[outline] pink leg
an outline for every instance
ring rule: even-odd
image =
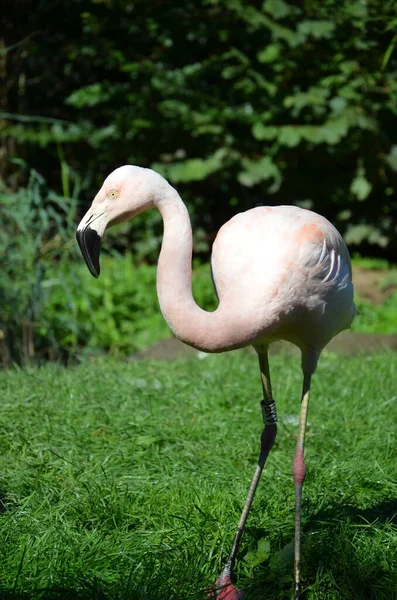
[[[261,436],[261,448],[257,466],[250,487],[245,503],[229,557],[225,567],[215,584],[215,588],[214,597],[218,600],[241,600],[242,594],[232,583],[233,572],[235,560],[244,529],[260,478],[268,455],[274,443],[277,432],[277,419],[275,403],[272,396],[267,350],[267,346],[260,352],[258,351],[264,400],[261,403],[263,419],[265,426]]]
[[[293,462],[292,472],[295,486],[295,497],[296,505],[295,526],[294,575],[295,584],[294,589],[294,599],[297,600],[300,594],[300,560],[301,538],[301,515],[302,487],[306,473],[306,468],[304,460],[304,444],[308,410],[310,391],[310,386],[311,376],[305,375],[304,378],[298,434],[296,450]]]

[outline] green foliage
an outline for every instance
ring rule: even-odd
[[[172,334],[160,313],[156,292],[156,266],[141,264],[138,268],[129,252],[124,257],[104,255],[102,261],[101,276],[99,280],[93,279],[82,262],[71,265],[67,263],[51,269],[49,279],[51,291],[45,304],[46,323],[39,329],[45,337],[52,335],[61,347],[71,355],[80,354],[83,348],[89,353],[106,351],[113,355],[128,355]],[[358,297],[356,301],[360,314],[354,322],[353,331],[389,334],[397,332],[397,293],[376,306]],[[214,310],[217,305],[212,283],[209,265],[203,265],[196,261],[193,270],[193,293],[198,304],[206,310]],[[355,263],[365,268],[385,268],[385,262],[378,259],[355,259]],[[395,288],[396,281],[391,277],[389,285]]]
[[[93,279],[82,262],[71,266],[69,262],[53,268],[49,282],[52,287],[45,304],[45,319],[40,328],[40,333],[47,338],[51,335],[55,337],[59,345],[72,356],[83,351],[90,353],[107,352],[113,355],[128,355],[171,335],[170,331],[159,309],[156,291],[156,267],[143,264],[136,268],[131,254],[127,253],[124,257],[103,255],[100,280]],[[195,269],[193,289],[197,303],[209,310],[213,310],[217,304],[208,267],[197,265]]]
[[[64,187],[68,190],[72,189],[73,198],[61,197],[53,192],[37,172],[31,172],[27,188],[21,188],[14,194],[0,193],[0,216],[2,224],[0,235],[0,255],[2,262],[0,321],[0,363],[6,366],[14,362],[20,363],[51,358],[72,359],[86,351],[90,353],[109,352],[114,355],[128,355],[171,334],[159,310],[156,292],[156,266],[143,264],[136,266],[142,256],[148,254],[148,244],[154,260],[158,256],[160,237],[152,236],[152,228],[162,217],[155,211],[148,212],[139,232],[141,239],[134,244],[137,251],[133,259],[128,251],[124,257],[117,254],[109,255],[107,249],[114,239],[122,240],[126,228],[122,227],[106,236],[102,258],[102,274],[99,281],[92,279],[77,250],[75,239],[76,217],[76,199],[79,189],[78,182],[68,177],[68,164],[64,163]],[[198,303],[211,310],[217,306],[208,267],[196,263],[193,289]]]
[[[76,215],[76,199],[62,197],[52,192],[38,173],[32,171],[27,188],[21,188],[14,194],[0,194],[0,216],[2,224],[0,235],[0,255],[2,262],[2,276],[0,280],[0,363],[6,366],[13,362],[20,363],[51,358],[72,359],[86,351],[90,353],[105,352],[115,355],[128,355],[170,335],[170,331],[159,310],[156,292],[156,266],[144,264],[136,266],[142,256],[148,253],[147,244],[151,243],[153,258],[157,257],[160,239],[151,236],[151,227],[162,217],[155,211],[149,212],[140,233],[142,239],[136,243],[137,252],[133,259],[130,251],[123,257],[118,254],[110,255],[107,250],[113,239],[122,240],[124,226],[106,236],[102,256],[102,273],[99,281],[92,278],[82,260],[75,243]],[[196,263],[193,288],[198,303],[210,310],[215,308],[217,303],[213,289],[209,268]],[[66,188],[73,187],[73,195],[78,194],[78,187],[67,180]]]
[[[70,259],[75,245],[71,245],[70,232],[74,229],[76,202],[75,198],[64,198],[51,191],[37,172],[31,172],[28,187],[19,189],[15,194],[0,193],[0,219],[2,224],[0,234],[0,253],[2,268],[0,283],[1,303],[0,307],[1,359],[4,364],[8,364],[10,360],[22,362],[32,358],[36,352],[46,346],[50,356],[55,357],[59,348],[52,326],[45,340],[37,338],[38,327],[49,318],[44,309],[51,292],[52,281],[49,272],[49,265]]]
[[[171,335],[170,331],[160,312],[156,292],[156,266],[141,264],[138,268],[128,252],[124,257],[104,255],[102,259],[101,275],[98,281],[91,277],[82,261],[72,265],[66,262],[50,269],[47,285],[50,289],[43,310],[45,317],[38,332],[47,339],[51,336],[56,339],[58,346],[72,356],[84,352],[93,353],[106,351],[112,355],[129,355]],[[356,318],[353,328],[355,332],[394,334],[397,330],[397,293],[376,306],[360,298],[356,299],[360,315]],[[198,304],[206,310],[213,310],[217,307],[209,266],[195,262],[193,272],[193,293]],[[384,263],[374,260],[369,264],[377,266]],[[392,280],[389,285],[394,286],[396,282]]]
[[[161,217],[156,211],[149,211],[139,231],[140,240],[135,242],[137,254],[126,252],[124,256],[109,250],[116,240],[120,244],[131,225],[138,236],[139,220],[110,231],[104,241],[101,276],[98,281],[92,278],[76,249],[75,236],[77,183],[69,178],[68,164],[64,165],[64,188],[73,191],[73,198],[61,197],[51,191],[39,174],[32,171],[27,189],[21,188],[16,194],[0,194],[0,213],[3,226],[0,236],[0,252],[3,266],[0,290],[2,301],[0,309],[0,360],[4,366],[12,362],[23,363],[33,359],[54,358],[73,359],[85,353],[92,354],[106,352],[116,356],[127,356],[171,334],[160,312],[156,292],[156,266],[138,262],[147,252],[147,244],[151,243],[150,249],[153,259],[157,258],[161,236],[152,236],[152,230]],[[355,331],[394,333],[397,329],[397,299],[395,294],[378,307],[359,300],[358,304],[361,314],[354,326]],[[206,310],[213,310],[217,307],[209,266],[195,260],[193,267],[193,292],[198,304]],[[387,261],[354,258],[354,262],[364,267],[387,268]],[[245,163],[246,176],[255,177],[256,173],[251,164]],[[396,282],[390,279],[384,286],[394,287]]]
[[[142,265],[138,270],[132,262],[131,255],[124,258],[103,257],[101,277],[99,281],[92,278],[83,262],[73,265],[65,264],[53,272],[52,283],[52,291],[46,303],[46,321],[41,330],[46,337],[52,331],[61,346],[73,355],[83,348],[92,353],[108,351],[112,354],[129,354],[169,335],[169,330],[159,310],[156,294],[156,267]],[[65,288],[69,292],[65,296]]]
[[[35,357],[72,359],[85,353],[91,354],[106,352],[116,356],[127,356],[171,334],[160,312],[156,292],[156,266],[142,263],[137,267],[139,259],[147,253],[147,244],[152,243],[151,250],[154,260],[158,253],[161,238],[152,236],[152,228],[160,217],[156,211],[149,211],[139,233],[141,240],[134,243],[137,250],[142,243],[142,251],[135,256],[129,251],[124,256],[108,253],[115,240],[120,243],[131,224],[126,224],[107,234],[102,255],[101,277],[98,281],[92,278],[76,249],[74,238],[76,223],[75,200],[58,196],[52,192],[37,173],[32,173],[28,187],[12,195],[3,194],[0,198],[0,212],[4,225],[0,239],[0,249],[4,264],[0,286],[2,300],[0,319],[2,362],[8,365],[10,361],[25,362]],[[378,307],[359,299],[358,305],[361,315],[355,320],[354,331],[393,333],[397,330],[397,298],[395,294]],[[208,311],[217,307],[209,266],[195,260],[193,272],[193,292],[198,304]],[[365,268],[387,268],[388,263],[379,259],[363,259],[355,257],[353,262]],[[388,280],[387,286],[395,286],[395,280]],[[139,228],[138,220],[131,223],[134,228]]]
[[[169,363],[96,359],[65,370],[51,364],[39,369],[15,369],[0,373],[1,420],[0,453],[1,490],[0,499],[0,598],[74,599],[175,600],[208,598],[208,590],[222,569],[229,552],[251,476],[255,468],[262,424],[259,405],[260,383],[256,357],[245,351]],[[393,426],[397,418],[396,386],[397,354],[391,353],[343,359],[324,352],[314,379],[306,439],[307,475],[303,490],[302,579],[306,600],[395,599],[397,555],[395,456],[397,447]],[[294,496],[291,467],[295,446],[302,379],[298,356],[271,356],[270,365],[280,424],[278,437],[266,464],[236,562],[236,580],[248,599],[291,600],[293,566]]]
[[[62,161],[84,176],[85,206],[111,168],[127,162],[154,167],[176,184],[190,205],[197,225],[211,235],[230,214],[259,204],[306,203],[336,223],[352,245],[368,252],[368,244],[378,246],[391,257],[397,248],[397,180],[396,145],[392,134],[397,124],[397,89],[396,16],[394,2],[377,0],[307,2],[301,3],[282,0],[216,0],[161,3],[85,0],[73,0],[68,3],[40,3],[29,22],[5,16],[5,58],[8,81],[0,126],[7,155],[21,154],[50,180],[52,186],[58,185]],[[133,230],[123,238],[123,245],[135,250]],[[149,243],[139,251],[152,261],[154,252]],[[162,225],[155,223],[151,233],[157,240]],[[58,152],[62,143],[63,159]]]

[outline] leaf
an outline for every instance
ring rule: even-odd
[[[271,140],[276,138],[278,133],[278,128],[274,126],[267,126],[262,123],[258,121],[253,125],[252,130],[253,136],[258,140]]]
[[[350,186],[350,191],[358,200],[362,201],[366,199],[369,195],[371,193],[372,187],[371,183],[367,180],[365,176],[365,172],[363,168],[360,168],[357,173],[356,177],[353,180]]]
[[[262,6],[263,10],[271,14],[272,17],[279,19],[289,15],[291,11],[291,7],[287,3],[282,0],[265,0]]]
[[[259,183],[264,180],[274,178],[275,182],[272,188],[272,193],[278,190],[281,184],[282,179],[280,171],[270,157],[266,156],[261,159],[256,161],[245,159],[241,162],[244,170],[238,174],[238,179],[241,184],[247,187],[251,187]]]
[[[243,560],[252,568],[258,566],[267,560],[270,556],[270,543],[267,539],[263,538],[258,541],[256,549],[248,551]]]
[[[345,99],[338,96],[334,96],[329,102],[330,107],[333,113],[338,113],[345,109],[347,105],[347,101]]]
[[[161,113],[168,118],[172,118],[176,116],[181,117],[186,117],[189,112],[189,106],[185,103],[180,101],[174,100],[165,100],[159,103],[158,108]]]
[[[328,88],[311,86],[306,92],[298,92],[294,95],[286,96],[284,100],[284,106],[287,108],[293,108],[292,113],[295,117],[299,115],[303,108],[310,107],[311,109],[316,106],[325,107],[327,98],[330,94],[330,90]]]
[[[279,44],[275,43],[267,46],[262,50],[257,53],[257,58],[260,63],[270,63],[275,61],[280,55],[281,48]]]
[[[291,579],[291,568],[294,562],[294,542],[292,541],[287,543],[284,547],[277,551],[271,554],[270,561],[270,568],[276,573],[277,579],[279,583],[288,583]]]
[[[393,145],[389,153],[386,157],[386,161],[391,169],[395,172],[397,172],[397,145]]]
[[[232,66],[226,66],[222,71],[221,75],[223,79],[231,79],[238,76],[246,70],[246,66],[244,65],[236,65]]]
[[[372,225],[368,224],[359,224],[350,226],[344,236],[347,244],[353,244],[358,245],[365,241],[376,244],[382,246],[387,246],[387,238],[381,235],[380,231]]]
[[[328,120],[322,127],[323,138],[326,143],[333,145],[339,143],[343,137],[345,137],[349,129],[349,119],[345,116],[341,116],[341,117],[333,119]]]
[[[332,21],[324,20],[307,20],[299,23],[297,29],[299,33],[306,37],[312,36],[317,39],[324,38],[330,38],[335,29],[335,25]]]
[[[303,139],[314,144],[324,143],[324,137],[323,132],[321,126],[304,126],[300,128],[300,133]]]
[[[345,7],[346,12],[353,17],[365,19],[368,14],[367,4],[366,0],[358,0],[355,2],[346,2]]]
[[[393,38],[388,47],[384,55],[382,62],[382,71],[384,71],[389,61],[392,54],[397,43],[397,33]]]
[[[279,130],[278,140],[280,144],[289,147],[294,147],[298,145],[301,139],[300,127],[296,126],[290,126],[282,126]]]
[[[92,107],[99,104],[107,101],[111,96],[110,91],[105,91],[102,85],[97,83],[80,88],[71,94],[66,98],[65,103],[78,108],[88,107]]]
[[[222,168],[227,152],[226,148],[221,148],[214,153],[213,155],[203,159],[196,158],[174,163],[167,164],[157,163],[152,164],[152,168],[175,183],[182,182],[199,181],[204,179],[214,172]],[[229,153],[229,157],[234,156]]]

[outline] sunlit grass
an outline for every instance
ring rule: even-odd
[[[382,304],[375,305],[368,301],[356,297],[355,301],[359,314],[353,322],[352,330],[356,332],[365,333],[397,334],[397,291],[393,295],[385,299]]]
[[[205,599],[207,587],[214,581],[226,559],[256,460],[261,423],[259,406],[260,390],[255,356],[243,352],[171,363],[103,361],[83,364],[67,370],[54,366],[24,371],[12,370],[0,375],[0,470],[1,476],[0,597],[105,598],[132,600]],[[314,381],[308,428],[306,459],[309,473],[304,487],[302,572],[306,599],[360,598],[390,600],[397,597],[397,480],[396,475],[397,355],[393,353],[341,360],[330,354],[324,354]],[[247,600],[291,598],[293,518],[294,504],[291,465],[295,445],[301,378],[297,357],[276,356],[270,361],[280,421],[279,435],[265,470],[243,540],[236,568],[237,584],[246,591]]]

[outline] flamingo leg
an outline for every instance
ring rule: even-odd
[[[304,378],[301,403],[299,424],[296,451],[294,457],[292,470],[295,488],[295,503],[296,507],[295,518],[295,536],[294,559],[294,599],[297,600],[300,594],[300,567],[301,545],[301,516],[302,488],[306,473],[306,466],[304,460],[304,445],[308,411],[310,392],[311,375],[304,374]]]
[[[238,600],[242,598],[242,594],[232,583],[232,579],[235,560],[246,522],[260,479],[267,457],[274,443],[277,432],[277,419],[276,408],[272,393],[268,356],[268,345],[260,349],[257,348],[262,386],[264,398],[261,402],[262,413],[265,426],[261,436],[261,447],[257,466],[254,473],[235,536],[230,554],[224,569],[215,584],[215,598],[218,600]]]

